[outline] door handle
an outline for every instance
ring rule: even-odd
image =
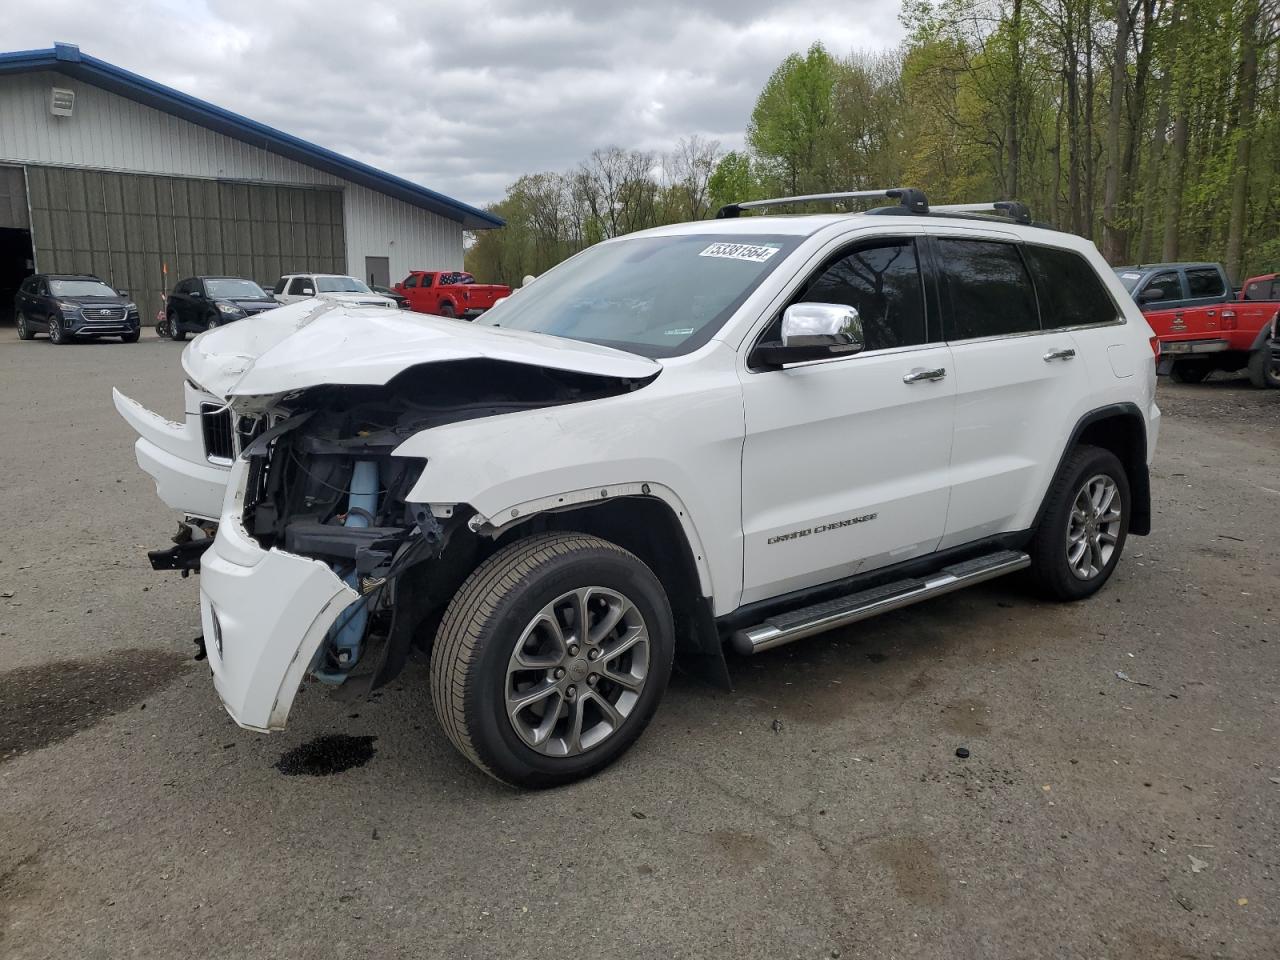
[[[946,376],[946,372],[945,368],[928,369],[922,368],[914,368],[903,377],[903,382],[909,384],[924,381],[933,381],[942,379]]]
[[[1061,349],[1051,349],[1043,355],[1044,362],[1051,362],[1057,360],[1068,360],[1073,359],[1076,355],[1076,351],[1071,348],[1065,348]]]

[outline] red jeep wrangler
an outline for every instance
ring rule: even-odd
[[[510,288],[500,284],[477,284],[471,274],[463,272],[412,271],[404,281],[395,284],[394,291],[406,297],[413,311],[449,317],[474,318],[493,306],[496,301],[510,295]]]

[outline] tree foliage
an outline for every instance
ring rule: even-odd
[[[573,172],[522,176],[493,209],[509,221],[506,229],[482,234],[467,256],[472,272],[511,282],[543,270],[591,242],[657,224],[708,216],[726,202],[770,196],[906,185],[921,187],[935,203],[1017,198],[1028,204],[1037,218],[1094,240],[1112,263],[1182,259],[1224,260],[1235,280],[1278,267],[1280,245],[1280,0],[906,0],[901,16],[909,36],[900,48],[884,54],[833,55],[819,43],[783,59],[766,82],[746,123],[746,150],[722,153],[717,144],[691,137],[665,156],[613,148],[597,150]]]

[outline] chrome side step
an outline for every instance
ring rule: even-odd
[[[828,630],[840,627],[1022,569],[1030,565],[1030,557],[1025,553],[1008,549],[942,568],[936,573],[926,577],[898,581],[775,616],[756,626],[736,631],[732,637],[733,648],[738,654],[747,655],[775,647]]]

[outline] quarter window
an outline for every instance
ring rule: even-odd
[[[857,308],[862,321],[866,351],[921,344],[926,342],[925,304],[915,241],[907,238],[861,247],[836,259],[820,272],[795,302],[813,302],[842,304]],[[771,338],[777,340],[781,331]]]
[[[1044,329],[1115,322],[1119,316],[1116,306],[1087,260],[1077,253],[1065,249],[1027,245],[1022,248],[1036,284]]]
[[[1195,299],[1225,296],[1225,286],[1221,274],[1218,270],[1210,268],[1197,268],[1186,271],[1189,298]]]
[[[949,304],[944,327],[945,339],[952,341],[1034,332],[1041,329],[1033,288],[1019,250],[1013,244],[995,241],[941,238],[937,242],[941,270],[948,294]]]

